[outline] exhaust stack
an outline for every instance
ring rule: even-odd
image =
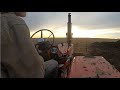
[[[66,36],[67,34],[67,40],[69,47],[71,45],[72,39],[72,35],[71,30],[72,26],[71,19],[71,13],[68,13],[68,27],[67,28],[68,30]]]

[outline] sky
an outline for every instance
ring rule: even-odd
[[[27,16],[24,18],[23,18],[27,24],[30,30],[30,34],[32,35],[34,33],[38,30],[43,29],[47,29],[51,30],[54,34],[56,38],[59,37],[66,37],[67,30],[68,14],[69,13],[71,13],[72,27],[73,38],[105,38],[120,39],[120,12],[27,12]],[[48,37],[50,33],[46,32],[44,32],[44,36]],[[36,37],[40,37],[39,33],[34,36]]]

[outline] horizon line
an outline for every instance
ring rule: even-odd
[[[80,38],[83,39],[88,39],[86,38],[95,39],[120,39],[120,38],[97,38],[85,37],[75,37],[71,39],[79,38],[80,40]],[[66,37],[54,37],[57,38],[65,38],[68,39]]]

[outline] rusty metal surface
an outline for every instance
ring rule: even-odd
[[[72,63],[71,72],[69,78],[120,78],[120,72],[106,60],[101,56],[95,56],[95,58],[86,58],[83,56],[76,56],[73,61]]]

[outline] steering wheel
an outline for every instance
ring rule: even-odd
[[[41,38],[43,38],[43,31],[47,31],[51,33],[47,38],[45,41],[39,42],[36,44],[35,43],[35,48],[36,48],[40,56],[41,55],[44,59],[46,62],[49,58],[48,54],[47,54],[50,47],[52,47],[54,44],[54,35],[52,31],[47,29],[42,29],[37,31],[30,37],[33,38],[33,36],[37,34],[39,32],[41,32]],[[48,40],[51,36],[52,34],[52,42],[51,44]]]
[[[47,29],[42,29],[37,31],[30,37],[33,38],[33,36],[37,34],[39,32],[41,32],[41,38],[43,38],[43,31],[47,31],[51,33],[47,38],[46,41],[48,41],[48,40],[51,36],[52,34],[52,40],[51,47],[54,43],[54,35],[52,31]]]

